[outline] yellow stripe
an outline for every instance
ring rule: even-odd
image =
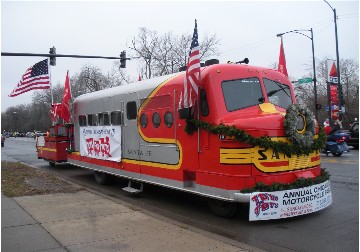
[[[52,148],[38,147],[39,150],[44,151],[57,152],[57,150]]]
[[[147,166],[156,168],[169,169],[174,170],[179,169],[181,165],[182,159],[180,159],[178,164],[172,165],[174,164],[166,164],[154,162],[145,161],[128,159],[122,159],[122,162],[130,164],[140,165],[143,166]]]
[[[142,129],[139,123],[138,124],[138,131],[144,141],[152,143],[169,143],[167,144],[175,143],[175,139],[161,138],[155,138],[147,137],[143,134]],[[176,76],[172,77],[169,79],[160,84],[157,88],[154,89],[151,93],[146,99],[139,109],[139,115],[141,115],[142,111],[146,105],[150,102],[151,98],[155,96],[156,94],[160,89],[161,88],[170,81],[178,76],[177,74]],[[176,127],[176,125],[173,126]]]
[[[139,123],[138,124],[138,131],[143,140],[150,143],[176,144],[178,146],[180,158],[179,159],[179,163],[174,165],[172,164],[166,164],[154,162],[135,160],[124,159],[123,161],[126,163],[142,165],[159,168],[170,169],[171,169],[175,170],[180,168],[182,163],[182,147],[180,143],[173,138],[155,138],[147,137],[143,134],[142,129]],[[170,78],[162,83],[156,88],[155,88],[151,93],[146,99],[139,109],[139,115],[141,115],[142,111],[150,101],[152,97],[154,97],[160,89],[170,81],[175,78],[179,76],[180,75],[177,75]],[[176,127],[176,124],[172,126]]]
[[[244,148],[246,149],[220,149],[220,154],[250,154],[251,152],[249,148]]]
[[[265,148],[261,148],[258,146],[254,146],[253,148],[231,149],[220,148],[220,164],[231,164],[235,165],[252,164],[256,166],[260,171],[267,173],[285,171],[291,171],[315,166],[320,165],[320,159],[319,159],[312,161],[310,160],[319,156],[319,152],[314,151],[308,155],[302,155],[298,156],[293,154],[290,158],[283,153],[276,153],[271,149],[265,150]],[[282,166],[277,166],[273,167],[266,165],[266,163],[273,162],[281,162],[283,161],[288,161],[288,165]],[[284,137],[277,138],[272,138],[273,141],[288,141],[288,139]]]
[[[247,148],[243,148],[245,149],[220,149],[220,163],[225,164],[246,164],[251,163],[251,149]]]

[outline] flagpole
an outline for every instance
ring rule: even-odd
[[[50,84],[50,88],[51,102],[51,106],[53,106],[53,95],[52,86],[51,73],[51,69],[49,60],[47,61],[48,63],[49,76]]]

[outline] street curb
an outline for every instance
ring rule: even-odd
[[[170,223],[184,229],[190,230],[197,233],[201,234],[205,236],[225,243],[251,252],[266,252],[266,251],[247,244],[242,242],[236,241],[231,239],[196,227],[188,224],[177,221],[156,213],[152,211],[148,210],[141,206],[142,204],[141,202],[137,202],[140,204],[135,205],[120,199],[105,194],[87,187],[74,182],[70,178],[70,180],[65,179],[63,175],[60,174],[55,171],[48,170],[46,169],[44,170],[40,168],[18,161],[18,162],[22,164],[39,170],[39,169],[49,173],[57,177],[57,178],[74,186],[80,187],[82,189],[99,196],[103,197],[116,203],[121,204],[133,210],[136,210],[140,208],[141,212],[156,219]],[[197,220],[187,218],[191,222],[196,224]],[[225,230],[220,227],[215,227],[220,230]],[[204,225],[204,223],[201,224]]]

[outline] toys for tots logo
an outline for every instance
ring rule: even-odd
[[[261,193],[252,197],[251,200],[256,203],[256,206],[254,210],[255,215],[258,216],[261,212],[265,212],[269,210],[269,209],[278,208],[279,206],[278,201],[278,197],[272,194],[266,193]]]

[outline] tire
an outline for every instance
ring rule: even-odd
[[[113,176],[102,172],[94,171],[94,176],[97,183],[101,185],[109,185],[113,182],[114,178]]]
[[[339,157],[343,154],[341,153],[332,153],[332,155],[336,157]]]
[[[238,204],[230,202],[223,201],[219,200],[212,199],[208,201],[208,205],[212,212],[216,215],[221,217],[230,218],[234,217],[238,207]]]
[[[50,167],[55,167],[55,163],[53,162],[49,162]]]

